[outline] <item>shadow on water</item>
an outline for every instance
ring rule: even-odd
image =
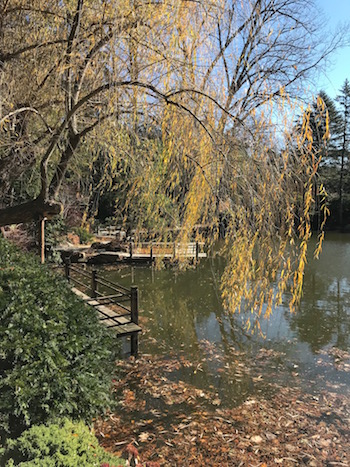
[[[147,332],[140,339],[140,353],[181,359],[188,362],[168,376],[176,380],[183,380],[197,388],[209,389],[215,392],[225,405],[235,405],[257,392],[263,392],[267,396],[272,384],[264,385],[265,380],[279,384],[300,385],[315,391],[326,389],[343,392],[350,388],[350,372],[335,364],[340,356],[329,351],[334,347],[348,352],[350,347],[350,235],[328,234],[321,257],[317,262],[310,256],[304,280],[304,291],[300,309],[296,314],[290,314],[287,302],[273,311],[273,316],[262,324],[265,339],[245,333],[239,317],[225,312],[221,303],[219,285],[225,262],[219,257],[203,260],[196,269],[177,271],[170,269],[156,270],[152,268],[127,268],[105,271],[104,274],[128,287],[133,283],[139,286],[142,323]]]

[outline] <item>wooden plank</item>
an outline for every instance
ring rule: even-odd
[[[72,287],[71,290],[78,296],[84,300],[88,300],[92,297],[90,297],[75,287]]]
[[[141,332],[142,330],[140,326],[135,324],[136,323],[130,323],[120,326],[118,326],[118,337],[122,335],[126,335],[134,333]]]
[[[140,326],[130,321],[131,320],[124,316],[119,316],[117,312],[110,308],[100,304],[97,300],[93,299],[73,286],[72,290],[76,295],[85,301],[89,305],[94,307],[98,311],[100,318],[104,325],[108,327],[113,329],[116,333],[118,338],[119,337],[125,336],[142,330]],[[120,310],[124,311],[123,309]]]
[[[111,328],[117,333],[117,337],[119,337],[135,333],[141,332],[142,330],[140,326],[135,324],[136,323],[130,323],[122,325],[119,325],[114,322],[116,321],[111,320],[107,320],[102,322],[109,328]]]

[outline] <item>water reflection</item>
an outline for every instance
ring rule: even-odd
[[[312,351],[316,352],[330,344],[345,350],[350,347],[350,271],[349,267],[350,261],[350,238],[346,235],[334,235],[328,238],[319,261],[310,260],[305,277],[303,298],[299,312],[289,319],[291,329],[297,332],[299,341],[308,343]]]
[[[337,371],[333,366],[321,365],[319,352],[333,345],[347,351],[350,347],[350,235],[328,235],[320,259],[316,261],[310,258],[305,277],[304,292],[299,312],[290,315],[287,302],[275,310],[270,320],[263,322],[264,339],[246,334],[242,326],[242,318],[225,312],[221,304],[219,288],[219,280],[224,267],[222,259],[218,257],[202,261],[198,268],[181,272],[170,269],[158,270],[151,268],[127,268],[117,271],[108,271],[104,273],[128,287],[132,282],[139,286],[142,312],[148,332],[145,338],[141,338],[141,352],[159,355],[180,355],[194,364],[172,376],[184,379],[200,388],[214,388],[225,403],[238,402],[263,386],[254,382],[260,376],[250,374],[244,365],[245,358],[254,358],[258,366],[255,371],[263,371],[265,378],[269,377],[279,382],[293,384],[296,378],[306,385],[314,384],[317,390],[330,384],[336,389],[350,386],[349,373]],[[274,359],[266,359],[261,350],[274,352]],[[328,357],[322,356],[326,364]]]

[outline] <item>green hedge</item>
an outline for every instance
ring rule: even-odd
[[[28,426],[67,416],[73,419],[80,419],[91,422],[92,418],[108,406],[110,401],[110,386],[113,369],[114,356],[111,351],[115,346],[113,338],[99,322],[94,310],[81,302],[69,289],[64,279],[38,263],[34,256],[22,253],[4,240],[0,238],[0,433],[3,437],[6,431],[10,436],[17,436]]]
[[[101,465],[120,466],[125,465],[125,462],[112,455],[105,451],[98,445],[98,441],[94,435],[83,422],[73,423],[71,420],[65,419],[58,424],[40,425],[34,426],[27,430],[17,439],[8,441],[4,459],[7,459],[6,466],[47,467],[100,467]]]

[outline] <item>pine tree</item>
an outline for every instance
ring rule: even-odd
[[[336,157],[335,153],[339,147],[339,142],[341,137],[342,131],[342,117],[336,106],[334,101],[326,92],[321,90],[318,95],[323,101],[328,114],[329,136],[327,146],[324,163],[330,164],[332,161],[328,160]]]
[[[344,194],[344,180],[349,154],[350,132],[350,82],[346,79],[336,99],[340,106],[341,122],[341,135],[340,133],[341,142],[339,150],[340,167],[338,191],[339,197],[339,224],[341,229],[343,226]]]

